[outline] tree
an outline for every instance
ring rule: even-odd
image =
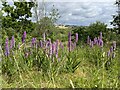
[[[61,17],[59,13],[58,9],[55,9],[54,4],[53,6],[50,13],[50,18],[54,24],[55,23],[56,23],[57,20]]]
[[[107,36],[105,35],[104,34],[106,34],[108,32],[107,27],[107,25],[106,24],[99,21],[95,21],[97,22],[90,24],[88,28],[87,27],[87,31],[92,39],[95,37],[97,37],[100,33],[101,31],[103,34],[104,36]]]
[[[40,19],[39,23],[41,24],[36,23],[36,28],[32,33],[31,35],[37,37],[38,36],[39,38],[41,34],[42,35],[44,32],[50,34],[50,31],[51,33],[54,29],[54,25],[51,20],[51,19],[47,17],[42,17],[44,18]]]
[[[44,1],[40,3],[36,0],[31,0],[35,3],[35,7],[33,9],[34,13],[33,11],[34,14],[34,18],[36,22],[36,26],[33,32],[32,33],[33,36],[38,36],[39,38],[41,34],[45,32],[46,32],[49,37],[54,31],[55,30],[56,30],[55,24],[60,17],[58,10],[58,9],[55,8],[53,4],[53,6],[50,12],[47,12],[50,14],[46,15],[45,7],[46,9],[45,5],[46,7],[46,2],[45,4],[44,0],[42,0]]]
[[[12,6],[7,3],[8,2],[3,2],[2,6],[3,5],[2,11],[3,10],[7,15],[2,18],[2,28],[13,28],[13,29],[17,31],[15,32],[23,32],[25,30],[29,32],[33,29],[33,24],[30,19],[32,16],[31,8],[34,7],[34,2],[14,2],[14,5]]]
[[[113,15],[113,21],[111,23],[114,27],[115,25],[115,29],[118,34],[120,34],[120,0],[116,0],[115,6],[116,5],[118,8],[117,14],[118,13],[117,15]]]
[[[81,26],[77,27],[71,31],[73,31],[73,34],[78,33],[79,35],[79,40],[85,42],[86,42],[87,37],[89,36],[91,39],[92,40],[94,40],[94,38],[99,36],[101,31],[102,33],[104,42],[105,41],[107,41],[107,37],[108,38],[110,34],[109,35],[110,30],[107,29],[107,25],[104,23],[99,21],[95,21],[97,22],[92,23],[88,26]]]

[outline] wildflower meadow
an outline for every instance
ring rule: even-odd
[[[55,88],[62,89],[103,89],[108,90],[106,89],[120,90],[120,9],[120,0],[0,0],[0,62],[0,88],[4,90],[5,89],[57,89]]]
[[[30,41],[27,41],[27,34],[25,30],[23,34],[21,37],[21,42],[17,43],[13,35],[11,39],[11,40],[7,37],[4,44],[4,48],[2,51],[2,61],[1,59],[2,67],[2,74],[5,81],[6,82],[2,81],[3,87],[32,87],[36,88],[41,87],[41,88],[45,87],[52,88],[60,88],[60,87],[64,88],[68,87],[69,88],[77,88],[81,87],[88,88],[94,87],[92,88],[117,88],[119,84],[118,83],[118,62],[119,64],[118,57],[118,49],[116,43],[116,41],[113,41],[112,45],[108,46],[104,45],[104,43],[102,39],[102,32],[100,32],[100,35],[92,40],[89,36],[86,39],[86,43],[83,45],[78,45],[78,33],[75,33],[73,37],[69,31],[68,35],[68,39],[67,43],[61,41],[61,40],[57,39],[56,41],[52,42],[50,38],[48,40],[45,33],[41,34],[43,38],[41,40],[37,40],[34,36]]]

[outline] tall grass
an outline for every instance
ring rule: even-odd
[[[96,43],[96,41],[92,42],[89,37],[89,39],[88,44],[86,44],[82,47],[77,45],[77,41],[78,35],[77,33],[74,37],[71,37],[71,35],[69,32],[68,39],[68,43],[61,42],[60,40],[52,41],[50,39],[46,40],[45,34],[43,34],[43,39],[40,41],[34,38],[32,38],[32,40],[28,42],[26,40],[26,35],[24,31],[24,34],[22,38],[22,42],[19,42],[19,46],[18,43],[12,44],[9,43],[9,40],[6,41],[5,47],[1,51],[2,59],[0,63],[2,63],[2,87],[12,87],[16,88],[21,87],[44,88],[42,87],[53,88],[80,88],[118,88],[119,82],[118,77],[119,61],[119,52],[118,54],[119,48],[115,47],[110,54],[109,56],[107,52],[109,51],[109,50],[111,46],[108,46],[102,44],[104,43],[98,39],[100,38],[96,39],[101,43]],[[8,50],[8,46],[12,46],[9,49],[9,53],[5,54]],[[102,37],[100,36],[100,37],[102,41]]]

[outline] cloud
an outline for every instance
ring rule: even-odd
[[[115,0],[98,0],[100,1],[96,0],[44,0],[46,2],[115,2]],[[36,1],[42,2],[43,0],[38,0]]]
[[[68,24],[81,25],[85,25],[85,26],[96,21],[100,21],[106,23],[109,27],[110,25],[110,21],[113,20],[112,15],[115,14],[116,14],[116,10],[117,10],[116,6],[114,4],[116,0],[98,0],[100,1],[96,0],[45,0],[46,4],[45,2],[45,6],[46,8],[45,9],[47,13],[48,16],[51,10],[53,5],[55,5],[55,9],[56,8],[58,9],[61,16],[62,17],[58,20],[58,24]],[[12,0],[6,0],[10,2],[11,4]],[[38,0],[40,3],[44,0]]]
[[[89,24],[94,22],[96,21],[100,21],[105,23],[109,25],[109,21],[112,20],[112,15],[116,13],[117,8],[113,5],[115,4],[111,2],[87,2],[89,3],[81,2],[47,2],[46,9],[49,12],[53,4],[54,6],[55,4],[55,9],[56,7],[59,11],[61,16],[62,16],[58,21],[58,23],[68,24],[83,25],[89,25]]]

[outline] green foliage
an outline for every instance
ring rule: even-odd
[[[76,51],[68,53],[67,58],[65,69],[66,70],[64,71],[69,73],[70,72],[74,73],[77,68],[78,70],[79,64],[80,66],[81,61],[78,54],[78,53],[77,49]]]
[[[118,12],[117,10],[118,14],[117,15],[113,15],[113,21],[111,23],[114,27],[115,25],[115,29],[118,34],[120,34],[120,9],[119,11],[120,5],[120,0],[116,0],[115,6],[116,5],[118,8]]]
[[[54,41],[58,39],[62,41],[62,42],[66,42],[68,40],[67,37],[68,39],[67,33],[68,35],[69,30],[65,29],[67,30],[63,29],[56,28],[50,31],[52,32],[48,34],[48,37],[51,38],[52,41]]]
[[[3,76],[6,75],[6,79],[3,83],[3,86],[6,87],[35,87],[33,88],[42,87],[49,87],[53,88],[57,87],[62,88],[60,87],[67,88],[74,88],[72,87],[79,88],[117,88],[118,86],[118,67],[119,54],[117,50],[116,52],[116,56],[115,58],[110,61],[112,61],[110,65],[108,70],[106,70],[105,65],[104,67],[106,61],[110,60],[108,58],[107,60],[106,53],[104,56],[104,51],[106,48],[103,49],[103,52],[99,52],[100,48],[96,47],[92,48],[89,48],[86,46],[82,48],[78,47],[73,51],[69,53],[65,51],[60,53],[62,58],[60,60],[54,59],[54,61],[46,56],[43,49],[29,48],[27,44],[26,45],[24,44],[21,48],[12,50],[13,53],[8,57],[6,57],[2,54],[4,56],[2,62],[2,74]],[[30,52],[30,56],[29,54],[26,58],[25,53]]]
[[[101,48],[96,46],[97,47],[92,48],[88,47],[86,48],[86,52],[84,52],[88,54],[85,55],[88,61],[96,66],[100,67],[99,66],[100,62],[101,61],[103,52],[102,52]]]
[[[35,28],[31,34],[32,36],[41,38],[41,36],[38,36],[41,34],[45,32],[49,38],[49,35],[52,39],[51,35],[52,37],[54,34],[54,32],[59,32],[56,30],[58,30],[55,26],[55,24],[60,17],[58,10],[58,9],[55,8],[53,4],[53,6],[50,13],[49,12],[49,16],[43,15],[45,16],[41,16],[41,17],[37,15],[38,13],[37,14],[37,10],[36,12],[37,8],[39,8],[38,4],[36,4],[36,9],[35,7],[34,10],[36,16],[34,17],[37,18],[37,21],[35,25],[36,27]],[[45,13],[44,12],[44,10],[42,10],[41,13],[38,14],[41,14]],[[42,8],[44,9],[44,5]]]
[[[99,36],[100,32],[104,33],[103,34],[103,39],[105,42],[108,37],[108,32],[107,25],[98,21],[94,23],[93,23],[86,27],[81,26],[76,28],[72,30],[74,35],[74,33],[77,33],[79,34],[79,40],[85,42],[86,42],[87,35],[88,37],[89,35],[91,39],[95,39],[93,38]]]
[[[31,8],[34,7],[34,3],[32,2],[14,2],[14,6],[9,5],[7,2],[3,2],[2,6],[3,5],[2,9],[7,15],[2,18],[2,28],[6,28],[4,29],[8,28],[12,28],[17,32],[23,32],[25,30],[28,32],[32,32],[30,31],[34,29],[33,26],[33,22],[32,24],[31,20],[27,20],[32,17]],[[8,31],[7,33],[9,33]]]
[[[46,17],[43,18],[39,21],[40,22],[35,24],[36,27],[35,28],[30,35],[34,37],[38,37],[39,39],[43,36],[41,36],[44,32],[48,35],[52,35],[51,34],[55,29],[55,27],[53,23],[50,18]],[[40,24],[39,25],[39,23],[40,23]]]
[[[56,10],[53,4],[53,8],[51,10],[50,14],[50,18],[54,24],[55,23],[56,23],[59,18],[61,17],[57,8]]]
[[[104,36],[105,41],[108,41],[106,42],[111,41],[115,41],[119,42],[120,37],[119,36],[116,32],[114,28],[108,29],[110,28],[106,29],[109,31],[105,33]]]
[[[79,40],[80,41],[85,41],[88,35],[88,32],[86,30],[87,27],[82,26],[78,27],[73,28],[72,32],[73,30],[73,34],[78,33],[79,35],[78,34]]]
[[[6,17],[3,17],[3,21],[4,21],[2,25],[7,25],[2,30],[2,50],[0,47],[0,54],[2,57],[2,61],[0,61],[0,63],[2,66],[2,73],[3,87],[10,87],[16,88],[14,87],[31,88],[47,88],[45,87],[52,88],[62,88],[60,87],[67,88],[118,88],[119,82],[118,77],[119,61],[118,63],[119,57],[119,50],[118,46],[115,52],[115,58],[107,57],[108,45],[107,45],[102,48],[95,46],[92,48],[88,47],[86,44],[78,46],[73,50],[75,51],[68,52],[68,48],[66,42],[68,38],[67,33],[68,33],[70,29],[66,30],[57,28],[55,27],[55,23],[57,20],[59,16],[58,10],[54,9],[54,5],[51,14],[50,12],[51,17],[45,17],[41,18],[39,22],[35,23],[33,23],[29,20],[26,19],[32,16],[31,15],[30,9],[35,5],[31,2],[14,2],[15,7],[11,6],[6,3],[3,4],[4,8],[3,6],[4,11],[8,13]],[[93,40],[93,38],[98,36],[100,31],[101,33],[102,31],[104,41],[115,40],[119,38],[114,29],[107,29],[105,24],[100,22],[96,22],[87,27],[79,27],[72,29],[73,35],[78,32],[79,36],[79,41],[81,41],[85,42],[87,38],[88,34]],[[37,42],[38,44],[38,39],[42,40],[42,33],[45,32],[47,36],[46,35],[47,39],[51,38],[52,42],[56,40],[57,39],[59,39],[63,42],[63,46],[67,46],[63,49],[59,47],[58,58],[56,58],[54,54],[50,58],[46,52],[47,49],[45,47],[41,48],[36,45],[33,47],[31,47],[31,41],[32,37],[30,36],[38,37]],[[15,37],[15,47],[12,49],[10,49],[10,53],[9,57],[4,55],[5,45],[5,40],[9,35],[9,41],[11,38],[13,34]],[[23,45],[21,42],[21,34],[25,29],[29,35],[27,35],[26,41]],[[35,28],[36,29],[32,32],[32,27],[33,29]],[[106,63],[110,61],[110,64]],[[105,69],[108,68],[108,70]]]
[[[107,31],[107,28],[106,29],[107,25],[98,21],[94,23],[89,25],[89,27],[86,30],[88,33],[89,36],[93,39],[95,37],[99,36],[99,34],[101,32],[103,33],[103,37],[105,37],[105,35],[104,34],[106,34],[106,32],[109,32]],[[104,38],[103,39],[104,39]]]

